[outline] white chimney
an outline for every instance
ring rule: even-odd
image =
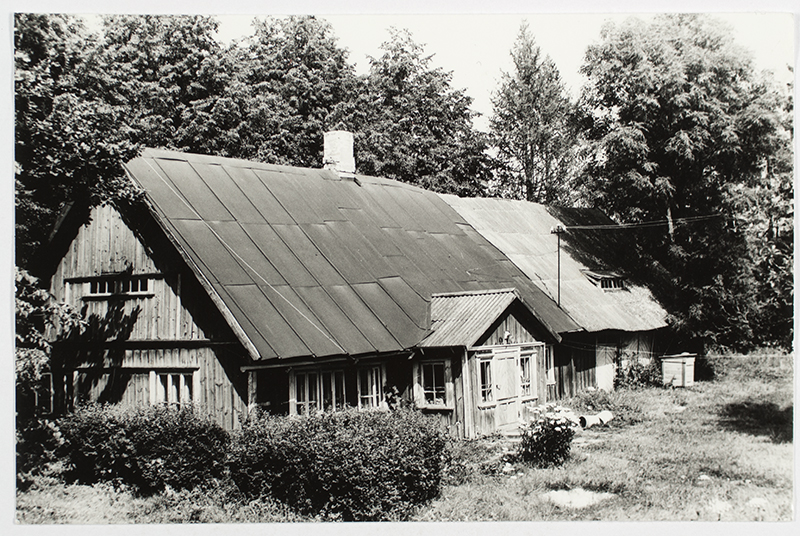
[[[323,167],[334,171],[340,174],[355,174],[355,162],[353,152],[353,133],[345,131],[332,131],[324,133],[324,144]]]

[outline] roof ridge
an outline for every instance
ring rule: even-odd
[[[518,294],[517,288],[513,287],[508,288],[478,290],[470,291],[460,291],[444,293],[436,293],[431,295],[431,298],[458,297],[465,296],[485,295],[490,294],[513,293]]]

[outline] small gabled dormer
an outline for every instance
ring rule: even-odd
[[[599,287],[603,290],[608,292],[609,291],[624,290],[626,288],[625,279],[622,275],[612,271],[594,270],[582,270],[582,272],[594,285]]]

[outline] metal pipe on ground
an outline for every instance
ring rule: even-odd
[[[579,423],[583,429],[589,428],[593,426],[602,424],[606,424],[613,419],[613,414],[609,411],[605,410],[595,415],[587,415],[579,417]]]

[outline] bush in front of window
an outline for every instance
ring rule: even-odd
[[[545,413],[522,428],[521,433],[521,441],[519,445],[519,456],[521,460],[540,468],[562,465],[569,458],[572,440],[574,436],[573,424],[567,418],[556,413]]]
[[[438,495],[446,458],[447,438],[437,420],[413,410],[399,409],[393,412],[348,410],[311,416],[295,417],[260,415],[245,422],[241,430],[234,435],[228,462],[231,476],[241,492],[250,499],[268,498],[277,499],[299,513],[331,520],[406,520],[417,507]]]
[[[218,425],[196,414],[191,407],[148,406],[132,408],[94,404],[81,408],[57,422],[64,442],[60,452],[68,468],[66,474],[67,479],[85,484],[104,482],[128,486],[143,494],[150,494],[162,490],[167,486],[177,489],[189,489],[225,475],[224,457],[229,441],[229,434]]]

